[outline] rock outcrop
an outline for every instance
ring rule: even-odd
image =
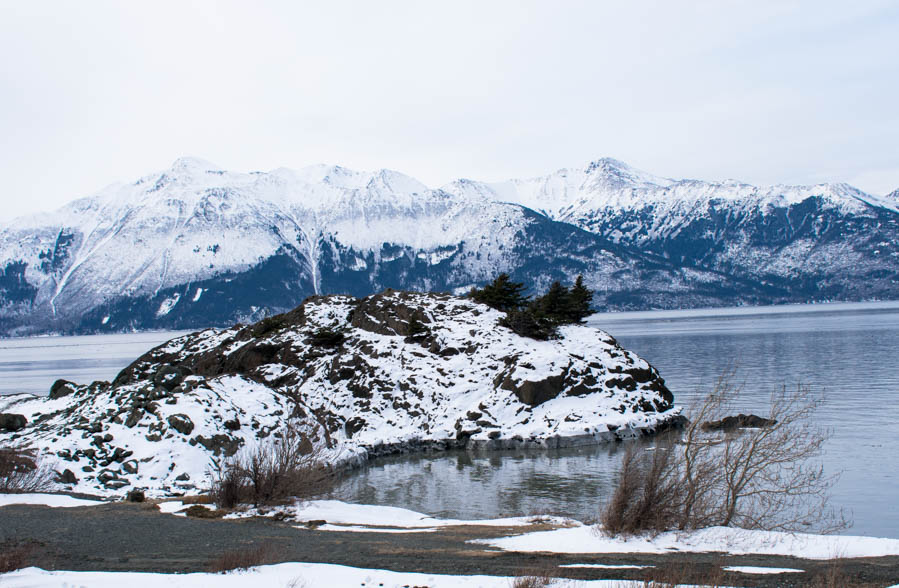
[[[32,443],[61,462],[56,469],[74,474],[59,479],[69,487],[84,492],[125,492],[138,486],[153,494],[181,491],[202,483],[211,464],[276,433],[290,419],[323,445],[333,463],[358,463],[372,455],[421,449],[543,447],[596,443],[636,435],[680,422],[679,411],[658,372],[603,331],[580,325],[562,326],[559,340],[540,341],[524,338],[497,324],[502,313],[466,299],[446,295],[388,291],[359,300],[348,296],[311,297],[291,312],[223,330],[209,329],[174,339],[139,357],[110,383],[99,382],[86,386],[58,381],[50,398],[19,396],[0,400],[0,410],[21,413],[29,423],[17,431],[0,435],[0,442]]]

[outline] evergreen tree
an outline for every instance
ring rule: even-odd
[[[528,308],[536,318],[547,320],[553,323],[559,324],[567,322],[567,311],[569,303],[569,292],[567,288],[561,285],[560,281],[554,281],[545,295],[534,300]]]
[[[568,303],[566,311],[566,317],[569,322],[579,323],[592,313],[591,305],[593,296],[593,291],[587,288],[583,282],[583,276],[579,274],[573,287],[569,290],[568,297]]]
[[[480,289],[473,289],[468,296],[477,302],[482,303],[501,311],[506,312],[519,309],[527,302],[529,297],[523,295],[525,288],[523,283],[512,282],[508,273],[501,273],[489,284]]]

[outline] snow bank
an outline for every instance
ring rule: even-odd
[[[893,539],[857,536],[821,535],[748,530],[724,527],[716,527],[686,532],[667,532],[654,537],[608,538],[597,533],[592,526],[576,527],[530,533],[517,536],[473,541],[510,551],[593,554],[606,553],[723,552],[734,555],[781,555],[812,559],[824,559],[899,555],[899,540]]]
[[[330,524],[317,527],[321,530],[364,531],[381,531],[417,529],[423,531],[434,530],[439,527],[470,525],[503,527],[512,526],[526,526],[534,523],[537,517],[517,517],[477,520],[439,519],[428,515],[397,507],[355,504],[334,500],[317,500],[264,510],[264,514],[254,509],[228,515],[224,518],[243,518],[257,516],[278,516],[278,518],[291,518],[298,521],[325,521]],[[580,524],[558,517],[546,517],[540,516],[539,521],[558,525],[567,524]]]
[[[95,500],[79,499],[67,495],[34,493],[27,493],[23,494],[0,494],[0,507],[17,504],[34,505],[42,505],[55,508],[62,507],[70,507],[93,506],[103,504],[103,502]]]

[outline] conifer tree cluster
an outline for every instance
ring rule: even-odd
[[[507,327],[520,335],[542,340],[557,338],[557,327],[564,324],[580,323],[592,313],[590,306],[594,292],[584,285],[582,276],[578,276],[573,286],[569,287],[564,286],[558,281],[554,282],[544,295],[531,299],[524,295],[525,287],[523,283],[513,282],[508,274],[502,273],[491,283],[480,289],[473,289],[468,296],[476,301],[507,313],[500,321],[500,325]]]

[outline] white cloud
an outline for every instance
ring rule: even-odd
[[[609,154],[660,175],[710,178],[735,177],[758,183],[864,179],[872,170],[893,169],[899,159],[899,124],[894,101],[899,89],[899,6],[891,2],[705,2],[598,3],[594,2],[286,2],[7,3],[0,19],[0,163],[2,219],[30,210],[52,208],[118,179],[127,180],[166,166],[181,154],[195,154],[237,171],[328,162],[366,169],[390,166],[436,186],[459,176],[493,179],[537,174]]]

